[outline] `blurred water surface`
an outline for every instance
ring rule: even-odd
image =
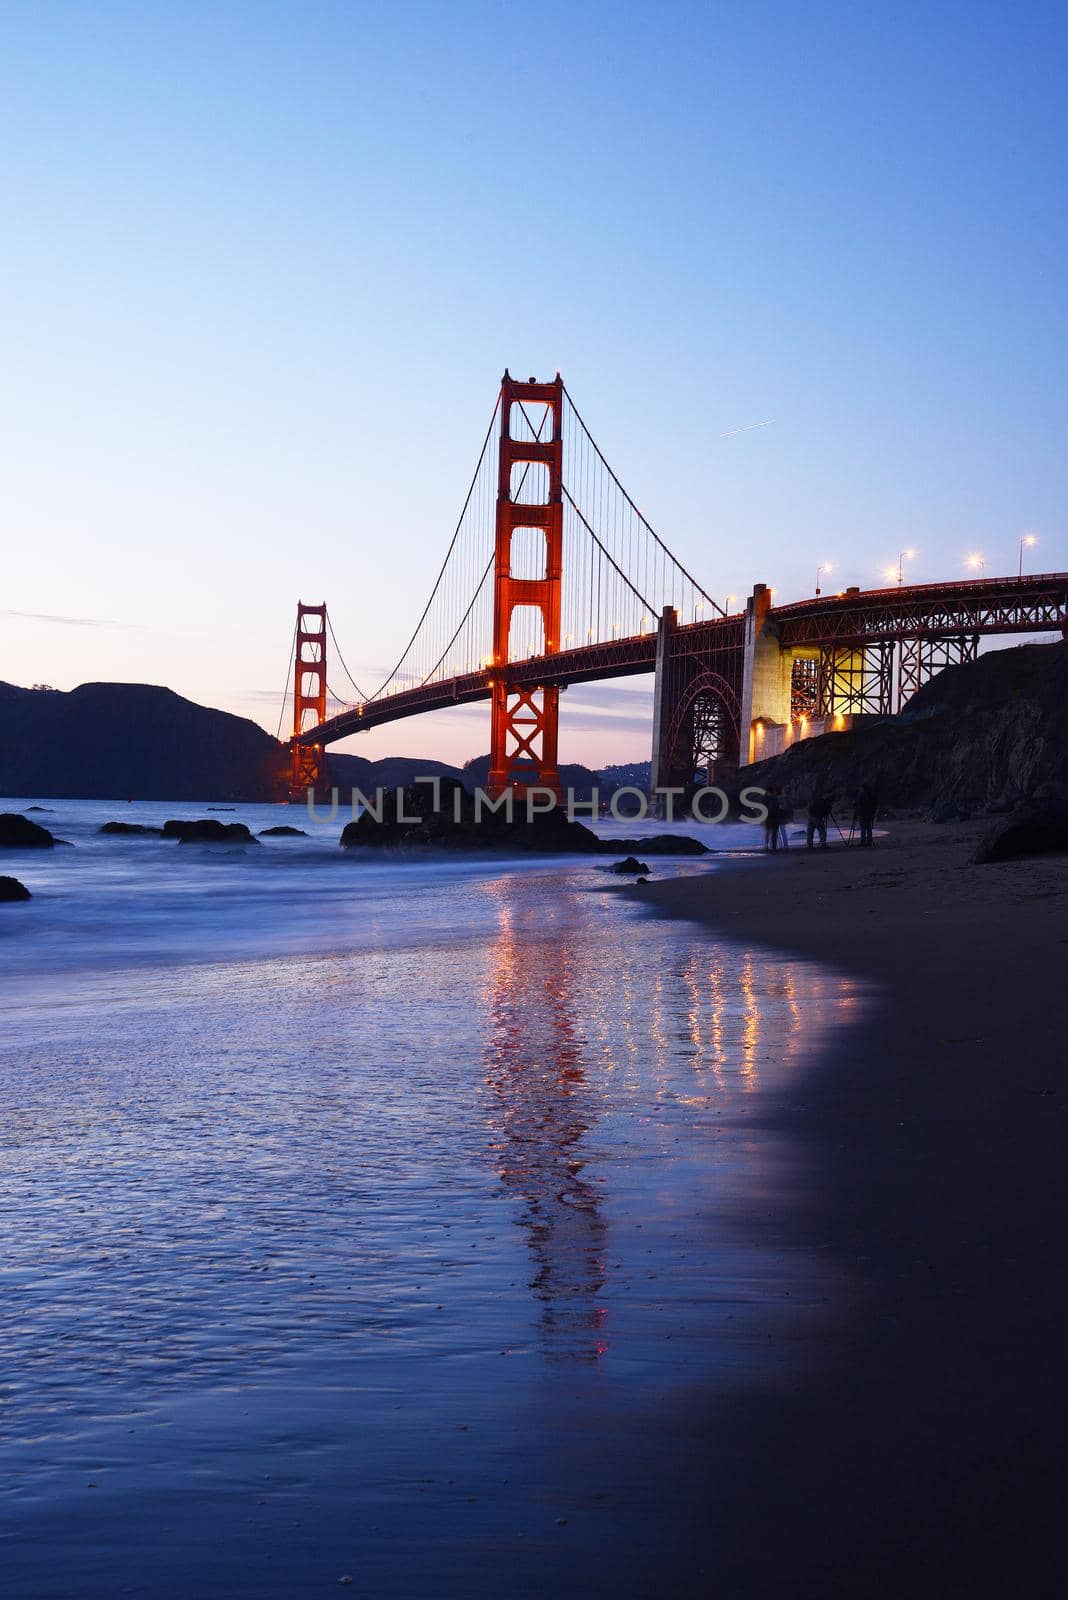
[[[655,919],[609,892],[615,881],[600,862],[379,859],[339,851],[340,820],[315,824],[293,808],[240,806],[222,819],[308,827],[310,836],[237,849],[99,837],[100,822],[208,814],[203,806],[44,801],[38,819],[75,848],[6,859],[35,895],[29,905],[1,907],[0,1200],[3,1210],[0,1448],[5,1594],[22,1597],[315,1595],[352,1576],[354,1592],[387,1596],[571,1595],[600,1580],[627,1595],[655,1594],[663,1560],[700,1525],[685,1478],[715,1444],[686,1426],[695,1394],[703,1407],[755,1383],[774,1383],[836,1292],[824,1263],[778,1243],[774,1218],[809,1179],[796,1150],[761,1124],[764,1090],[787,1088],[830,1027],[854,1017],[862,998],[848,979]],[[653,862],[655,871],[699,872],[714,894],[715,867]],[[753,830],[706,829],[715,844],[750,844]]]

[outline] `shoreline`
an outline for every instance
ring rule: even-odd
[[[688,860],[651,861],[652,881],[635,886],[586,856],[496,864],[531,883],[523,868],[582,868],[580,894],[596,894],[607,931],[622,924],[613,894],[677,923],[677,944],[700,981],[702,942],[718,933],[775,963],[814,961],[854,981],[857,1012],[832,1011],[835,1000],[804,999],[815,1022],[800,1065],[759,1086],[736,1125],[736,1142],[769,1145],[785,1155],[733,1196],[714,1224],[729,1245],[756,1246],[772,1275],[744,1281],[743,1303],[772,1313],[733,1335],[739,1382],[709,1382],[724,1335],[714,1316],[694,1332],[684,1380],[651,1406],[640,1385],[597,1411],[583,1430],[564,1422],[539,1468],[557,1501],[548,1535],[485,1472],[472,1483],[481,1507],[461,1548],[441,1541],[433,1593],[482,1594],[463,1564],[482,1539],[497,1541],[485,1592],[575,1595],[608,1587],[629,1600],[714,1595],[729,1600],[991,1593],[1058,1594],[1060,1326],[1063,1103],[1059,1080],[1058,984],[1068,949],[1068,858],[970,868],[965,861],[985,825],[894,824],[872,852],[792,849],[772,859],[740,848]],[[327,1529],[360,1473],[350,1464],[325,1474],[317,1494]],[[203,887],[249,885],[248,865],[221,857]],[[649,1348],[648,1371],[671,1364],[677,1330],[666,1323]],[[695,1302],[717,1302],[717,1281],[689,1266]],[[508,1006],[543,994],[536,965]],[[421,1488],[404,1515],[431,1516],[434,1503]],[[432,877],[464,858],[419,856]],[[1006,937],[1019,1001],[1006,1006]],[[199,883],[197,863],[185,852],[167,859]],[[641,946],[641,917],[625,912],[630,938]],[[694,1238],[707,1234],[706,1214],[694,1213]],[[664,1264],[647,1262],[649,1295]],[[1031,1055],[1016,1064],[1021,1027]],[[300,892],[320,921],[323,903]]]
[[[705,1474],[709,1521],[703,1581],[728,1583],[731,1596],[998,1593],[1026,1581],[1030,1596],[1061,1593],[1066,1565],[1059,1538],[1067,1294],[1061,1266],[1066,1195],[1064,1029],[1059,1013],[1068,953],[1068,858],[1055,856],[979,867],[968,862],[985,822],[945,825],[892,822],[873,850],[796,848],[737,869],[621,888],[652,914],[695,922],[729,938],[830,965],[873,985],[857,1026],[831,1039],[800,1085],[775,1098],[764,1121],[801,1141],[818,1175],[816,1192],[779,1222],[786,1244],[826,1251],[851,1282],[834,1330],[803,1348],[788,1392],[753,1393],[706,1419],[715,1432],[715,1461],[702,1461],[700,1445],[686,1468]]]

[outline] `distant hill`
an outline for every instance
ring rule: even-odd
[[[882,804],[890,808],[924,810],[937,820],[1007,809],[1026,798],[1052,796],[1068,798],[1068,641],[1062,643],[1029,645],[988,652],[973,662],[945,669],[920,690],[899,714],[798,743],[778,756],[741,769],[732,786],[779,784],[791,805],[804,805],[815,790],[839,795],[843,814],[861,782],[873,784]]]
[[[624,763],[610,764],[602,768],[599,775],[603,794],[607,795],[616,789],[624,787],[634,787],[647,792],[651,777],[651,763],[647,760]]]
[[[47,688],[26,688],[0,682],[0,794],[59,798],[278,801],[288,796],[289,750],[249,719],[196,704],[161,686],[118,683],[87,683],[68,693]],[[470,788],[487,782],[489,755],[478,757],[459,767],[429,758],[393,756],[377,760],[329,751],[329,781],[345,798],[354,786],[367,793],[407,785],[420,776],[458,779]],[[560,767],[561,782],[585,799],[602,776],[577,763]],[[648,763],[607,769],[609,790],[621,781],[646,782]]]
[[[430,758],[388,757],[373,761],[358,755],[337,754],[328,751],[327,756],[330,774],[330,784],[338,787],[344,798],[353,786],[369,793],[376,788],[391,788],[407,786],[417,777],[448,777],[464,781],[464,775],[460,768]]]
[[[0,793],[7,795],[102,799],[233,800],[274,800],[284,797],[287,753],[283,746],[251,720],[196,704],[161,686],[90,682],[67,693],[49,689],[27,689],[0,682]]]
[[[412,783],[417,776],[435,776],[457,779],[470,790],[487,784],[490,758],[488,754],[469,759],[461,768],[426,758],[391,757],[373,761],[363,757],[328,753],[332,782],[345,792],[355,786],[367,792],[376,787],[388,788]],[[564,763],[559,768],[562,785],[572,790],[578,799],[588,799],[595,786],[599,788],[603,801],[617,788],[626,785],[647,788],[650,764],[646,761],[610,766],[598,772],[576,763]]]

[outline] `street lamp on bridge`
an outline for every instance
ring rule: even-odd
[[[980,552],[973,552],[967,556],[965,562],[966,566],[973,570],[978,572],[981,577],[985,571],[985,558]]]
[[[1019,540],[1019,553],[1018,578],[1022,579],[1023,571],[1024,549],[1033,547],[1038,543],[1037,535],[1030,533],[1024,533]]]
[[[826,562],[819,565],[816,570],[815,589],[815,596],[819,597],[821,593],[820,580],[821,576],[824,572],[831,573],[834,569],[831,563]]]
[[[899,587],[903,586],[904,578],[904,562],[915,558],[917,553],[915,549],[910,548],[899,553],[898,561],[896,567],[888,566],[885,570],[885,575],[890,581],[895,581]]]

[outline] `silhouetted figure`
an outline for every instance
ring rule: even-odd
[[[873,842],[873,826],[877,811],[877,797],[869,784],[864,783],[857,792],[854,802],[854,822],[859,834],[859,845],[864,846],[871,846]]]
[[[793,809],[785,799],[780,796],[779,835],[779,841],[782,849],[789,849],[788,824],[793,820]]]
[[[807,848],[812,849],[814,845],[814,840],[818,837],[820,849],[827,848],[827,824],[833,808],[833,798],[818,791],[812,795],[808,806],[806,836]]]
[[[785,814],[780,792],[777,786],[772,785],[767,789],[764,799],[767,814],[764,822],[765,838],[765,849],[775,853],[779,847],[780,832]]]

